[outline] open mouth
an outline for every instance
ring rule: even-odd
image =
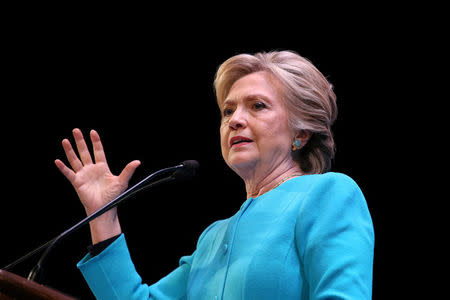
[[[230,146],[241,145],[252,142],[252,140],[248,138],[240,136],[236,136],[236,137],[231,138],[230,142]]]

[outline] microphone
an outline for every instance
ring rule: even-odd
[[[183,167],[182,168],[178,168],[172,175],[173,178],[180,181],[185,181],[195,177],[197,171],[199,167],[199,163],[195,160],[188,160],[182,162]]]
[[[163,183],[177,180],[178,181],[185,181],[194,177],[196,174],[200,164],[194,160],[187,160],[175,166],[162,169],[151,174],[133,186],[99,209],[76,224],[60,234],[56,237],[3,268],[4,270],[8,270],[21,262],[44,249],[45,250],[38,262],[28,275],[27,279],[32,280],[37,282],[39,273],[41,270],[46,258],[54,246],[64,237],[77,230],[94,219],[113,208],[126,199],[138,192]],[[172,175],[164,177],[156,181],[152,182],[155,177],[172,172]]]

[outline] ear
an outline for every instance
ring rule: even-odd
[[[313,134],[309,131],[305,130],[301,130],[296,134],[295,139],[296,139],[300,140],[302,147],[307,144],[312,135]]]

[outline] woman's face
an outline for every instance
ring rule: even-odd
[[[290,151],[294,134],[288,124],[288,114],[282,98],[281,85],[273,76],[266,72],[257,72],[242,77],[233,84],[221,107],[222,119],[220,130],[222,154],[226,163],[242,177],[257,171],[270,172],[285,160],[291,160]]]

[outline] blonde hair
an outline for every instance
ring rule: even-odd
[[[283,99],[288,111],[290,127],[296,132],[304,130],[312,133],[309,141],[299,150],[292,152],[293,158],[305,173],[323,173],[329,170],[331,166],[331,161],[334,157],[335,147],[331,126],[337,117],[336,97],[332,86],[324,76],[310,61],[293,51],[272,51],[253,54],[239,54],[228,59],[218,68],[214,82],[214,86],[219,108],[225,99],[235,81],[244,76],[256,72],[265,71],[275,76],[283,85]]]

